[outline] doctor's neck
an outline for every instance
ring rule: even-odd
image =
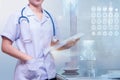
[[[42,13],[42,6],[41,5],[39,6],[35,6],[31,4],[29,4],[29,6],[34,12],[39,13],[39,12]]]

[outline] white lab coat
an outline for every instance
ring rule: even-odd
[[[21,11],[19,11],[9,17],[8,21],[5,26],[5,29],[1,35],[6,37],[12,41],[16,42],[17,48],[21,51],[25,53],[34,57],[35,58],[29,61],[25,62],[18,60],[18,62],[16,66],[14,80],[42,80],[54,78],[56,74],[55,66],[53,58],[50,52],[50,45],[53,35],[53,27],[50,19],[48,15],[43,10],[43,16],[41,20],[40,21],[37,17],[27,5],[23,13],[23,15],[27,17],[29,20],[30,21],[29,24],[27,22],[23,20],[19,26],[18,24],[18,20],[21,15]],[[29,25],[29,28],[27,27],[29,30],[27,30],[25,29],[27,28],[25,27]],[[25,48],[28,47],[28,49]],[[23,33],[24,35],[21,34]],[[25,37],[24,39],[22,38]],[[25,26],[23,25],[27,25]]]

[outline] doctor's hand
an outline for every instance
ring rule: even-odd
[[[57,49],[58,50],[63,50],[68,49],[75,45],[80,39],[81,38],[79,38],[72,40],[68,41],[65,45]]]

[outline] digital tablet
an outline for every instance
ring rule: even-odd
[[[66,49],[67,42],[70,41],[76,41],[74,40],[79,39],[85,34],[81,33],[78,33],[74,35],[60,42],[56,45],[55,44],[54,48],[59,50],[61,48],[65,48]]]

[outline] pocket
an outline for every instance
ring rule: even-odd
[[[29,80],[37,79],[36,80],[40,77],[40,75],[38,72],[38,69],[36,65],[35,66],[36,61],[37,60],[34,59],[26,61],[25,66],[26,64],[26,69],[22,72],[24,72],[24,77]]]
[[[37,79],[36,80],[39,78],[40,75],[36,72],[38,71],[30,70],[29,69],[25,71],[24,74],[25,76],[24,77],[29,80]]]
[[[31,33],[29,24],[23,21],[20,25],[21,32],[21,36],[24,43],[25,42],[26,44],[26,42],[30,42],[32,38],[31,37]]]

